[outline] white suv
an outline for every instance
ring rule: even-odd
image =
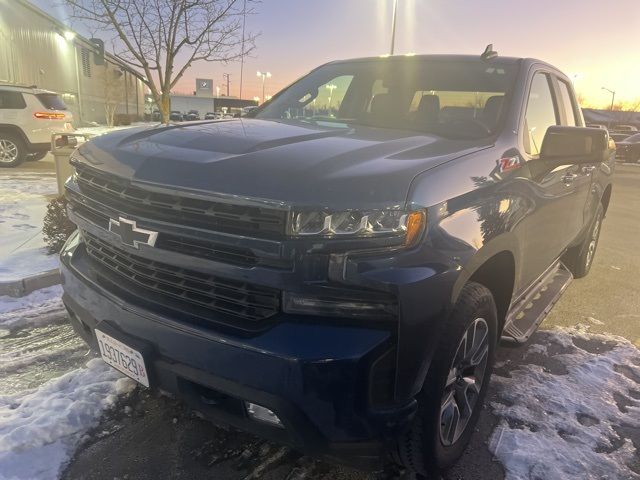
[[[10,167],[15,166],[26,160],[38,160],[44,157],[50,149],[52,133],[73,131],[72,120],[72,115],[62,100],[56,93],[32,87],[26,87],[7,85],[0,85],[0,167]]]

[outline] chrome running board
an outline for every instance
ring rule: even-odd
[[[528,340],[559,299],[573,279],[571,272],[559,261],[539,278],[529,289],[527,293],[511,306],[506,318],[505,325],[502,336],[502,340],[508,343],[522,344]]]

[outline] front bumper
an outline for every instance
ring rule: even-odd
[[[372,366],[394,348],[394,334],[388,330],[336,324],[335,319],[313,319],[291,317],[252,337],[238,337],[200,328],[143,310],[106,291],[97,283],[82,245],[77,239],[68,243],[60,256],[64,290],[63,300],[69,311],[72,325],[88,344],[96,348],[94,329],[98,328],[143,352],[152,387],[178,396],[209,418],[291,446],[302,451],[361,466],[378,465],[388,444],[410,420],[415,412],[415,401],[397,402],[383,409],[371,407],[368,391]],[[244,408],[245,400],[271,409],[282,421],[284,428],[275,427],[250,419]]]

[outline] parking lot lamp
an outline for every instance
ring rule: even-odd
[[[337,88],[337,85],[333,84],[329,84],[325,86],[329,91],[328,108],[329,115],[331,115],[331,109],[332,95],[333,91]]]
[[[265,98],[265,82],[266,78],[271,78],[271,73],[269,72],[265,72],[257,71],[257,76],[262,79],[262,100],[264,104]]]
[[[393,3],[392,24],[391,40],[390,51],[390,55],[394,55],[395,37],[396,28],[397,10],[398,0],[394,0]]]
[[[616,92],[612,90],[605,87],[601,87],[601,89],[611,93],[612,96],[610,109],[611,113],[611,115],[609,119],[608,126],[610,129],[612,121],[615,97]]]

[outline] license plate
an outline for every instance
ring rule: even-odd
[[[133,379],[145,386],[149,388],[149,382],[143,358],[140,352],[137,351],[116,339],[96,329],[95,332],[102,358],[106,363]]]

